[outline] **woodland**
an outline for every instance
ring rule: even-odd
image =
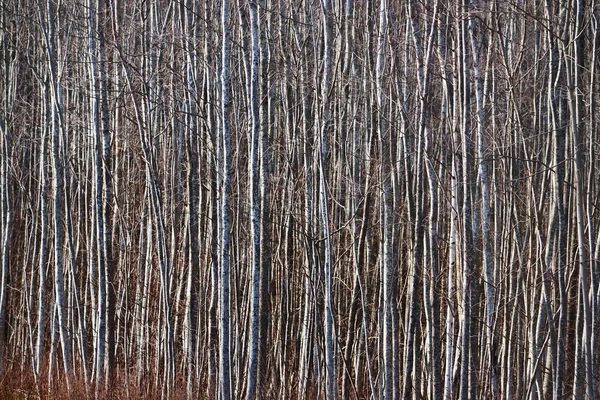
[[[596,0],[130,0],[0,0],[0,398],[228,399],[598,399],[600,394],[600,3]]]

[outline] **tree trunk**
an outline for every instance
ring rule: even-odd
[[[218,148],[218,175],[219,229],[220,242],[219,255],[219,364],[219,399],[228,400],[235,396],[232,392],[231,359],[231,352],[230,348],[231,334],[230,307],[231,301],[230,286],[231,280],[230,257],[230,224],[229,195],[231,160],[229,109],[230,105],[229,94],[229,53],[230,49],[229,36],[229,0],[223,0],[221,20],[222,36],[221,71],[220,125],[221,125]]]
[[[259,64],[258,14],[256,1],[249,0],[251,40],[251,62],[248,93],[249,93],[251,129],[248,135],[249,152],[248,175],[250,179],[249,190],[250,205],[251,245],[252,262],[251,273],[250,316],[250,329],[248,345],[248,377],[246,395],[247,400],[253,400],[256,394],[257,372],[259,360],[259,322],[260,300],[261,255],[260,248],[261,224],[259,220],[259,185],[258,150],[260,123],[259,118],[259,90],[258,86]]]

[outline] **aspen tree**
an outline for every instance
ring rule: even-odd
[[[311,86],[311,80],[313,72],[311,61],[313,53],[313,43],[314,39],[311,29],[300,25],[297,30],[303,29],[296,34],[299,49],[303,55],[300,67],[300,77],[302,100],[302,159],[304,166],[304,195],[303,214],[304,220],[303,229],[306,236],[306,243],[304,247],[304,263],[303,296],[300,339],[300,353],[298,359],[299,377],[298,394],[300,399],[304,399],[306,395],[309,376],[310,354],[313,343],[310,336],[312,331],[317,328],[313,324],[315,312],[315,301],[316,295],[314,286],[317,280],[315,278],[316,270],[313,238],[315,237],[315,229],[312,214],[314,206],[314,174],[312,162],[313,134],[313,90]],[[308,24],[310,20],[310,3],[305,1],[304,22]]]
[[[438,251],[438,237],[437,226],[438,220],[437,179],[432,160],[437,156],[431,138],[430,108],[429,99],[432,97],[430,93],[430,78],[429,73],[433,42],[436,30],[437,16],[439,2],[435,2],[433,10],[432,22],[425,43],[422,34],[425,29],[420,26],[413,1],[409,4],[409,11],[411,20],[413,39],[415,44],[417,60],[417,75],[420,93],[419,138],[423,137],[426,155],[425,168],[429,190],[429,226],[427,251],[429,255],[430,272],[429,279],[423,278],[424,290],[425,311],[428,322],[428,332],[431,372],[432,377],[429,395],[433,398],[440,398],[442,394],[441,381],[441,369],[440,360],[441,356],[440,337],[439,299],[435,289],[439,278]]]
[[[449,193],[450,199],[446,199],[445,203],[449,203],[450,223],[448,235],[448,252],[446,288],[447,304],[446,308],[445,345],[444,387],[443,398],[447,400],[454,398],[455,350],[457,343],[455,328],[456,319],[454,314],[455,304],[455,277],[459,261],[460,249],[457,237],[459,233],[459,182],[455,149],[453,147],[449,158],[450,165],[447,169],[450,176],[450,186]],[[453,90],[456,86],[456,75],[452,75],[447,64],[449,60],[449,53],[447,31],[449,25],[448,21],[449,17],[445,16],[438,25],[440,41],[439,58],[442,65],[443,87],[443,110],[442,121],[448,120],[450,137],[457,129],[458,121],[458,114],[453,106],[457,104],[457,91]]]
[[[74,228],[70,222],[72,219],[72,208],[68,199],[66,197],[65,213],[65,217],[67,221],[67,233],[70,259],[69,262],[70,266],[69,277],[71,282],[69,286],[73,292],[73,300],[75,304],[69,306],[76,309],[77,317],[76,327],[74,320],[72,329],[76,332],[83,374],[86,396],[91,396],[91,390],[90,385],[91,377],[90,364],[87,339],[87,323],[85,319],[84,308],[82,302],[81,293],[75,269],[76,263],[76,255],[75,244],[73,241]]]
[[[219,139],[217,123],[220,113],[218,108],[210,106],[216,103],[218,85],[213,84],[220,79],[217,74],[218,70],[216,66],[218,57],[212,55],[212,46],[218,46],[216,38],[209,34],[214,30],[211,17],[213,13],[212,2],[205,2],[203,17],[204,21],[203,28],[204,32],[203,55],[206,59],[202,73],[202,83],[203,91],[202,100],[200,104],[206,117],[201,141],[207,144],[207,149],[204,155],[205,168],[209,169],[208,179],[210,183],[209,196],[210,210],[206,212],[211,226],[206,228],[210,233],[205,252],[210,255],[209,264],[210,297],[207,305],[208,313],[207,318],[209,326],[206,337],[206,347],[208,362],[208,375],[206,391],[206,397],[218,393],[219,363],[219,321],[218,316],[219,298],[219,246],[220,240],[219,227],[219,206],[220,174],[218,170],[218,157]]]
[[[267,368],[267,360],[269,352],[269,333],[271,317],[271,288],[270,288],[272,260],[271,253],[272,231],[271,190],[272,160],[273,120],[275,116],[274,106],[280,102],[274,100],[275,87],[271,82],[271,75],[272,63],[271,59],[274,23],[272,19],[273,13],[269,12],[271,5],[264,0],[258,0],[260,35],[259,39],[260,47],[260,95],[264,100],[260,102],[259,114],[260,122],[258,150],[259,164],[258,168],[259,202],[259,247],[260,263],[259,286],[259,353],[257,377],[257,384],[261,387],[265,387],[268,373]]]
[[[1,80],[0,86],[4,89],[0,95],[0,250],[0,341],[0,372],[7,370],[4,366],[5,331],[6,311],[8,291],[8,280],[12,223],[13,215],[9,173],[10,148],[13,140],[9,134],[6,120],[10,107],[10,82],[9,67],[10,55],[8,47],[6,12],[3,8],[0,12],[0,41],[2,45],[0,52],[3,63],[2,67],[5,71]]]
[[[58,69],[57,50],[58,41],[56,35],[56,24],[57,12],[52,2],[48,0],[45,5],[38,1],[40,23],[44,37],[45,53],[47,58],[50,90],[51,158],[53,203],[54,249],[54,288],[56,300],[56,311],[58,315],[58,327],[62,351],[62,360],[67,389],[71,391],[71,354],[70,341],[67,336],[63,276],[63,246],[64,234],[62,213],[64,205],[63,192],[64,182],[63,159],[61,150],[64,133],[64,123],[62,111],[62,96],[60,78]]]
[[[219,376],[219,399],[226,400],[235,397],[232,391],[231,360],[231,352],[230,348],[231,334],[230,306],[231,300],[230,285],[231,281],[230,258],[230,232],[229,195],[231,162],[230,121],[230,98],[229,87],[230,83],[229,70],[230,45],[229,30],[229,19],[230,13],[228,0],[223,0],[221,6],[222,51],[221,56],[221,72],[220,81],[221,85],[220,108],[220,133],[218,141],[218,169],[219,233],[220,240],[219,247]]]
[[[251,56],[248,97],[250,104],[250,113],[251,127],[248,135],[249,151],[248,175],[250,180],[249,189],[252,260],[251,277],[250,312],[250,331],[248,345],[248,380],[246,390],[246,399],[254,399],[256,394],[256,386],[259,352],[259,315],[261,262],[260,239],[258,169],[258,149],[260,122],[259,117],[259,90],[258,86],[259,64],[258,12],[256,1],[250,0],[249,4],[251,45]]]
[[[472,320],[473,275],[473,238],[471,212],[471,188],[473,164],[472,141],[470,134],[471,125],[470,116],[470,80],[469,57],[467,39],[467,22],[464,18],[457,21],[457,50],[459,85],[456,90],[460,93],[458,109],[461,113],[461,124],[459,128],[460,132],[456,142],[460,142],[462,159],[460,161],[461,165],[463,189],[461,228],[463,244],[462,249],[462,256],[461,281],[462,285],[461,346],[460,399],[467,400],[473,392],[475,383],[473,371],[472,346],[474,330]],[[462,17],[468,11],[468,2],[461,0],[457,2],[457,14]]]
[[[280,117],[284,122],[282,136],[287,149],[284,157],[289,160],[289,165],[281,170],[280,176],[287,180],[283,189],[282,210],[289,210],[279,217],[271,214],[271,210],[278,211],[278,207],[269,207],[268,223],[265,218],[261,219],[271,231],[272,245],[267,246],[281,249],[281,265],[291,265],[296,261],[294,253],[298,226],[296,214],[288,211],[297,209],[295,198],[295,178],[299,173],[298,163],[299,151],[299,131],[294,129],[298,119],[298,113],[284,111],[285,117]],[[293,392],[292,383],[296,377],[291,375],[295,353],[292,338],[296,315],[290,310],[294,303],[293,289],[295,280],[299,271],[289,268],[281,268],[277,277],[278,269],[272,265],[270,256],[262,259],[270,263],[264,267],[269,269],[268,274],[263,274],[267,278],[273,274],[274,288],[280,288],[279,299],[274,296],[272,314],[280,314],[271,325],[279,331],[271,342],[277,349],[277,373],[272,373],[272,382],[276,382],[279,387],[276,396],[283,398],[290,398]],[[287,42],[293,43],[291,23],[289,19],[292,13],[284,1],[279,4],[279,16],[276,29],[280,32],[279,38],[272,41],[276,44],[274,51],[283,59],[284,70],[280,85],[283,105],[283,109],[291,110],[299,105],[298,92],[294,87],[293,62],[294,51],[287,52]],[[272,137],[274,142],[277,133],[272,133],[270,129],[265,129],[264,144],[271,150],[270,142],[268,137]],[[281,112],[274,102],[267,102],[274,121]],[[270,158],[266,170],[275,175],[277,169],[272,167],[272,160],[278,158],[269,151]],[[265,366],[269,360],[267,351],[261,360]],[[271,291],[262,294],[267,301],[271,300]],[[263,316],[267,323],[270,313]],[[266,191],[272,187],[264,185]],[[268,77],[268,69],[264,72]]]
[[[598,101],[594,95],[600,91],[598,72],[596,70],[600,59],[597,54],[600,50],[600,10],[597,6],[590,18],[590,24],[592,32],[591,39],[591,51],[588,100],[588,118],[589,122],[587,128],[589,136],[588,156],[590,160],[590,165],[588,172],[587,193],[586,198],[587,204],[588,234],[590,246],[590,254],[592,251],[592,246],[594,246],[594,253],[590,260],[590,268],[592,275],[591,295],[592,297],[592,341],[591,345],[592,349],[597,349],[600,345],[600,314],[600,275],[598,271],[600,259],[600,234],[591,228],[595,222],[590,211],[593,207],[592,202],[592,194],[595,187],[595,175],[593,171],[597,168],[593,161],[598,153],[595,148],[593,138],[595,133],[600,125],[597,118],[598,114]],[[594,370],[597,374],[600,358],[600,354],[596,351],[594,351],[592,362],[596,368]]]
[[[407,400],[417,392],[421,390],[421,382],[422,376],[418,350],[415,345],[421,340],[420,336],[421,332],[419,327],[422,310],[423,296],[421,282],[423,278],[424,256],[424,224],[425,196],[423,166],[425,155],[425,137],[418,127],[416,136],[408,146],[412,146],[413,155],[409,165],[409,157],[406,157],[405,168],[406,181],[409,182],[407,193],[407,200],[409,212],[409,218],[411,225],[411,247],[410,274],[408,279],[409,291],[408,309],[405,313],[407,317],[407,325],[405,355],[405,367],[402,392],[402,399]],[[406,19],[406,39],[408,42],[410,33],[419,35],[418,27],[414,25],[412,20]],[[405,88],[404,99],[408,100],[408,88]],[[416,50],[422,55],[424,49],[421,47]],[[422,42],[417,39],[415,43],[422,46]],[[409,63],[407,54],[406,66]]]
[[[0,247],[1,251],[0,262],[1,279],[0,296],[0,332],[4,332],[4,323],[6,315],[6,310],[7,282],[9,267],[9,253],[10,237],[12,221],[12,209],[8,174],[9,146],[11,139],[7,130],[5,119],[9,106],[9,84],[8,65],[10,55],[8,49],[6,15],[5,9],[0,10],[0,41],[2,44],[0,51],[3,61],[2,67],[6,72],[2,78],[0,86],[4,89],[0,95]],[[4,371],[3,364],[3,348],[0,351],[0,371]],[[4,337],[1,337],[1,344],[4,345]]]
[[[108,97],[107,69],[105,29],[105,19],[107,14],[104,1],[99,0],[97,4],[97,24],[99,89],[101,133],[98,137],[100,143],[101,151],[98,155],[102,156],[102,171],[103,197],[102,208],[104,229],[103,230],[104,237],[103,241],[105,260],[105,283],[107,296],[106,313],[106,340],[108,356],[104,366],[107,376],[106,389],[110,389],[115,373],[114,369],[116,360],[115,331],[115,316],[116,298],[114,276],[115,278],[115,265],[112,252],[112,239],[113,225],[112,221],[113,207],[112,158]]]
[[[192,398],[196,390],[196,376],[198,343],[199,311],[198,286],[200,264],[199,231],[199,216],[198,212],[200,201],[199,178],[200,156],[198,146],[197,132],[200,128],[197,113],[196,98],[199,94],[198,89],[199,69],[197,63],[197,55],[192,43],[197,37],[197,30],[194,18],[194,5],[192,1],[187,1],[183,10],[180,11],[184,34],[182,40],[186,55],[186,60],[184,70],[187,87],[184,107],[187,113],[186,126],[188,131],[186,137],[186,149],[188,162],[187,185],[187,193],[189,204],[187,209],[188,229],[188,257],[189,261],[185,295],[186,301],[186,337],[186,390],[188,398]]]
[[[352,236],[357,235],[352,246],[352,288],[348,319],[343,360],[346,366],[345,372],[342,376],[340,398],[348,398],[351,389],[355,394],[360,383],[362,372],[356,368],[355,361],[361,358],[359,345],[360,341],[360,281],[364,269],[366,230],[370,208],[368,205],[372,199],[369,195],[370,177],[370,170],[364,171],[364,183],[360,179],[363,165],[361,158],[361,150],[365,150],[363,155],[368,159],[369,144],[363,149],[361,145],[360,125],[357,120],[358,107],[359,86],[356,81],[359,73],[354,56],[355,42],[355,5],[353,0],[346,0],[344,4],[345,21],[344,32],[345,49],[344,54],[344,66],[343,75],[346,80],[347,94],[345,127],[340,128],[349,130],[351,143],[350,150],[353,155],[351,160],[350,171],[353,186],[356,193],[351,193],[350,207],[357,215],[352,224]],[[358,188],[363,184],[366,192],[364,199],[360,194]],[[368,169],[368,163],[364,166]]]
[[[383,222],[382,234],[383,244],[381,263],[381,273],[383,283],[382,308],[383,321],[378,322],[383,325],[382,332],[382,352],[383,356],[382,365],[383,369],[382,390],[384,399],[393,399],[393,363],[394,353],[392,344],[393,338],[392,310],[394,301],[393,279],[394,273],[392,235],[393,228],[392,195],[392,186],[391,182],[392,176],[392,162],[390,158],[391,136],[384,116],[386,109],[386,104],[383,83],[383,77],[386,64],[388,10],[386,0],[381,0],[379,7],[379,30],[377,48],[376,75],[376,96],[379,113],[377,122],[378,138],[380,147],[382,192]]]
[[[557,400],[563,397],[564,384],[566,323],[568,307],[565,278],[567,235],[567,224],[563,202],[564,196],[565,166],[564,162],[565,154],[566,124],[562,121],[566,110],[566,99],[560,86],[562,81],[559,77],[560,63],[558,44],[553,36],[553,32],[549,29],[547,36],[549,51],[548,66],[547,99],[549,108],[548,113],[548,128],[552,132],[553,156],[552,163],[555,167],[555,172],[552,176],[553,195],[551,217],[557,221],[552,223],[548,226],[555,226],[555,258],[554,278],[558,285],[558,325],[556,343],[555,367],[553,373],[553,396]],[[554,8],[550,2],[546,2],[545,12],[549,21],[554,19]]]
[[[327,158],[330,144],[328,138],[331,129],[329,95],[330,97],[332,66],[333,15],[330,0],[324,0],[322,4],[324,23],[323,73],[321,85],[322,116],[319,139],[320,151],[318,155],[319,191],[319,209],[321,221],[321,232],[324,242],[323,278],[325,287],[324,310],[325,368],[325,391],[327,399],[332,400],[337,398],[337,380],[335,324],[332,306],[332,248],[329,223],[327,176]]]
[[[48,236],[49,222],[49,215],[48,211],[49,201],[49,185],[48,181],[49,165],[47,159],[47,150],[46,145],[48,132],[50,126],[51,108],[49,88],[45,84],[42,92],[44,95],[44,104],[42,117],[45,123],[41,130],[41,140],[39,152],[40,162],[39,178],[40,184],[40,228],[39,263],[38,268],[39,272],[38,289],[38,297],[37,334],[35,348],[35,365],[34,369],[37,381],[41,373],[47,311],[46,296],[46,284],[49,255],[49,240]]]
[[[91,96],[91,118],[95,148],[94,158],[95,162],[95,199],[94,203],[95,209],[95,230],[96,234],[98,281],[97,320],[98,332],[95,339],[95,368],[96,392],[98,396],[101,391],[105,376],[105,366],[107,327],[107,271],[108,267],[107,252],[107,227],[105,219],[104,204],[109,199],[105,199],[105,160],[103,153],[103,137],[105,133],[103,127],[108,122],[103,119],[107,116],[106,103],[106,95],[101,93],[101,82],[100,71],[103,67],[100,60],[98,42],[102,42],[101,33],[101,17],[103,1],[96,2],[88,0],[90,74],[92,84],[90,88]]]
[[[585,395],[589,398],[595,398],[596,389],[594,381],[594,370],[592,350],[592,319],[589,290],[589,269],[586,249],[587,245],[584,231],[586,223],[584,205],[584,186],[583,158],[580,139],[583,129],[581,97],[581,79],[583,64],[583,37],[578,33],[583,29],[584,19],[584,4],[583,0],[577,0],[574,5],[575,21],[572,33],[572,54],[567,54],[567,49],[563,48],[563,55],[565,59],[567,93],[569,106],[571,137],[573,149],[575,185],[576,217],[579,273],[579,298],[578,303],[582,310],[582,315],[578,314],[578,322],[583,321],[583,329],[580,348],[582,352],[584,361],[584,372],[580,372],[578,367],[575,371],[575,383],[574,395],[578,396],[578,374],[585,375]],[[578,354],[576,354],[576,364]],[[580,392],[584,392],[583,387]]]
[[[0,282],[0,344],[3,347],[6,339],[4,336],[5,328],[8,287],[9,261],[12,224],[12,210],[8,172],[9,148],[10,139],[5,124],[3,116],[0,113],[0,216],[0,246],[1,250],[0,263],[0,271],[1,275]],[[4,371],[4,347],[0,350],[0,371]],[[2,52],[6,55],[6,51]]]
[[[495,322],[495,283],[493,271],[492,248],[490,226],[490,189],[487,165],[487,146],[484,134],[486,123],[484,104],[484,86],[479,53],[480,44],[477,40],[476,23],[472,15],[468,20],[469,39],[471,46],[474,79],[475,81],[477,154],[478,162],[478,172],[481,189],[481,212],[483,251],[483,269],[486,304],[486,351],[488,359],[489,377],[491,384],[491,398],[499,398],[498,379],[496,375],[494,330]]]
[[[157,255],[159,268],[160,288],[160,318],[163,329],[157,337],[157,341],[162,337],[158,350],[164,357],[156,357],[156,375],[159,376],[162,364],[163,379],[161,379],[161,390],[164,395],[169,396],[175,382],[175,352],[171,288],[172,263],[168,255],[167,232],[167,216],[165,202],[165,192],[161,190],[164,185],[161,179],[162,161],[157,132],[163,130],[164,124],[159,111],[164,89],[159,83],[158,74],[163,55],[163,48],[154,42],[154,38],[159,36],[165,25],[163,19],[167,19],[171,10],[165,15],[159,9],[156,3],[147,4],[147,17],[143,22],[145,29],[144,45],[146,50],[142,58],[143,70],[148,78],[143,83],[144,90],[141,105],[141,117],[138,121],[143,153],[146,159],[146,178],[149,186],[153,220],[155,231]]]

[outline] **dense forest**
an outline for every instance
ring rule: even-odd
[[[595,399],[600,397],[600,5],[597,0],[298,0],[1,0],[0,11],[0,396],[49,398],[364,399]]]

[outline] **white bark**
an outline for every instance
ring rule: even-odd
[[[185,305],[185,332],[186,384],[187,399],[191,399],[197,391],[196,387],[198,341],[199,302],[198,295],[200,263],[199,234],[199,216],[198,211],[200,202],[199,183],[199,160],[198,141],[195,135],[196,129],[199,129],[195,99],[199,94],[197,89],[198,69],[196,53],[193,44],[197,38],[194,19],[194,1],[185,1],[186,9],[182,11],[181,19],[185,34],[182,40],[186,55],[186,60],[183,70],[187,86],[185,103],[184,108],[187,114],[186,122],[189,129],[185,137],[188,161],[187,188],[187,193],[189,200],[186,217],[188,229],[188,271],[186,284]]]
[[[321,220],[321,231],[324,241],[324,283],[325,287],[324,312],[325,358],[325,366],[326,374],[325,385],[326,399],[331,400],[337,399],[337,379],[335,325],[332,304],[332,253],[329,221],[326,159],[328,152],[328,138],[330,126],[330,115],[329,94],[331,82],[332,64],[333,18],[330,0],[323,0],[324,26],[324,43],[323,76],[321,84],[321,99],[323,107],[323,111],[321,124],[320,141],[321,150],[319,154],[319,208]]]
[[[0,96],[0,103],[5,105],[5,111],[0,108],[0,275],[0,345],[4,346],[5,340],[4,333],[8,290],[7,285],[8,280],[9,264],[10,239],[12,223],[12,202],[9,183],[10,182],[8,173],[10,152],[9,147],[10,138],[6,125],[4,114],[9,108],[9,91],[5,90]],[[5,71],[0,81],[0,85],[9,88],[11,78],[8,67],[10,54],[9,54],[6,35],[7,25],[6,21],[7,17],[5,11],[0,9],[0,42],[2,47],[0,49],[0,57],[3,61],[0,67]],[[4,354],[4,347],[0,351],[0,373],[6,371],[3,367]],[[27,323],[31,323],[30,318]]]
[[[311,345],[310,335],[313,328],[314,302],[316,298],[316,293],[314,293],[315,271],[313,247],[313,243],[309,242],[305,246],[303,268],[304,266],[303,295],[300,339],[299,374],[299,383],[298,394],[300,399],[304,399],[306,395],[307,384],[309,376],[309,356]],[[310,71],[306,61],[301,64],[302,102],[303,122],[302,126],[303,136],[303,146],[302,153],[306,176],[305,182],[303,213],[305,222],[303,227],[306,235],[310,238],[315,236],[312,214],[314,203],[313,197],[314,189],[313,183],[314,175],[312,168],[311,140],[312,128],[312,91],[309,87]],[[306,46],[305,53],[309,52],[310,46]]]
[[[97,332],[95,338],[95,352],[94,365],[96,389],[96,394],[100,395],[101,387],[104,377],[104,371],[106,344],[105,338],[106,330],[106,308],[107,304],[106,291],[106,275],[105,230],[103,206],[104,198],[103,199],[104,185],[102,170],[103,159],[102,154],[102,131],[100,117],[100,89],[98,59],[97,38],[98,25],[97,20],[97,3],[93,0],[88,0],[88,7],[89,39],[90,73],[91,82],[90,91],[91,126],[93,134],[95,151],[94,156],[95,173],[94,186],[94,207],[97,259],[96,264],[98,280],[97,309]]]
[[[387,104],[383,84],[383,79],[387,57],[387,0],[381,0],[379,7],[379,31],[377,49],[376,74],[376,95],[379,118],[377,124],[381,158],[381,171],[382,199],[383,215],[382,226],[383,252],[381,260],[381,278],[383,283],[382,306],[383,321],[379,323],[383,325],[382,332],[382,363],[383,371],[381,383],[383,398],[387,400],[393,399],[393,361],[394,357],[393,340],[393,323],[392,319],[393,307],[395,301],[393,284],[394,280],[393,230],[392,173],[392,161],[390,157],[391,135],[387,131],[386,117],[384,116]]]
[[[258,193],[258,151],[260,123],[259,118],[259,90],[258,86],[259,62],[258,16],[256,0],[249,0],[250,18],[251,50],[251,61],[249,85],[250,118],[251,124],[248,140],[249,153],[248,175],[250,179],[249,189],[250,207],[251,252],[252,258],[251,264],[250,327],[248,346],[248,372],[246,396],[248,400],[254,399],[256,394],[257,372],[259,360],[259,335],[260,283],[261,265],[260,242],[259,202]]]
[[[570,115],[570,124],[573,148],[575,185],[577,237],[579,260],[579,303],[582,308],[582,315],[578,313],[578,322],[583,322],[583,336],[576,342],[581,344],[581,349],[583,353],[585,381],[585,395],[590,399],[595,398],[596,390],[592,349],[592,318],[589,291],[589,279],[590,275],[587,256],[585,231],[586,225],[584,197],[585,193],[584,184],[585,179],[584,175],[582,150],[580,145],[581,127],[583,123],[581,119],[581,72],[583,56],[582,52],[583,48],[579,33],[582,28],[584,8],[583,0],[577,0],[576,3],[573,45],[573,57],[568,54],[567,49],[563,50],[567,69],[566,78],[568,99]],[[577,387],[574,391],[574,396],[578,394]],[[576,383],[579,378],[575,376]],[[580,372],[576,369],[576,375]]]
[[[231,300],[230,287],[231,281],[230,258],[230,222],[229,195],[231,160],[229,109],[230,105],[229,92],[230,79],[229,74],[230,41],[229,36],[229,0],[222,0],[222,13],[221,18],[222,40],[221,69],[221,90],[220,107],[221,127],[218,154],[219,191],[218,196],[220,216],[219,234],[220,238],[219,261],[219,341],[219,399],[226,400],[235,397],[232,391],[231,350],[230,352],[231,332],[230,309]]]
[[[12,223],[12,209],[8,174],[9,152],[9,141],[10,139],[1,115],[0,116],[0,250],[0,275],[0,345],[4,347],[6,337],[4,337],[8,288],[9,258],[10,254],[9,247],[11,235]],[[0,372],[4,372],[4,348],[0,349]]]
[[[50,80],[51,126],[51,152],[53,203],[54,247],[54,287],[57,305],[58,325],[63,357],[63,367],[68,391],[71,391],[71,351],[70,340],[67,335],[66,316],[63,279],[63,206],[63,189],[64,185],[63,176],[62,138],[64,134],[64,125],[62,113],[62,96],[56,49],[58,41],[55,35],[57,13],[52,2],[48,0],[45,6],[38,0],[38,9],[43,33]]]
[[[491,383],[491,395],[493,399],[500,397],[495,361],[494,328],[496,318],[495,313],[495,282],[493,270],[492,247],[490,232],[490,196],[489,181],[487,169],[487,144],[484,137],[485,126],[484,91],[479,52],[479,43],[476,37],[474,17],[469,17],[469,36],[473,60],[473,70],[475,82],[476,110],[476,127],[479,182],[481,186],[481,211],[483,254],[484,290],[486,302],[486,352],[488,359],[489,376]]]
[[[41,372],[42,365],[45,330],[48,309],[46,295],[46,280],[49,254],[48,250],[49,244],[48,232],[49,226],[48,218],[49,188],[48,178],[49,174],[49,165],[47,159],[47,153],[46,142],[50,124],[51,108],[49,89],[46,87],[44,91],[44,112],[42,117],[47,126],[42,128],[42,134],[39,152],[40,158],[40,168],[39,172],[40,188],[40,236],[38,274],[39,274],[38,289],[38,303],[37,332],[35,350],[35,368],[34,368],[37,380]]]
[[[459,84],[460,101],[461,125],[458,129],[459,133],[461,146],[462,194],[462,213],[461,226],[463,234],[462,261],[462,287],[461,346],[460,399],[465,400],[469,398],[474,389],[473,359],[472,358],[473,326],[471,313],[473,290],[473,244],[471,196],[473,175],[473,163],[470,110],[470,72],[469,64],[467,22],[463,19],[459,19],[457,26],[458,31],[457,40]],[[461,0],[458,4],[457,12],[462,16],[464,12],[468,12],[468,4],[466,0]]]

